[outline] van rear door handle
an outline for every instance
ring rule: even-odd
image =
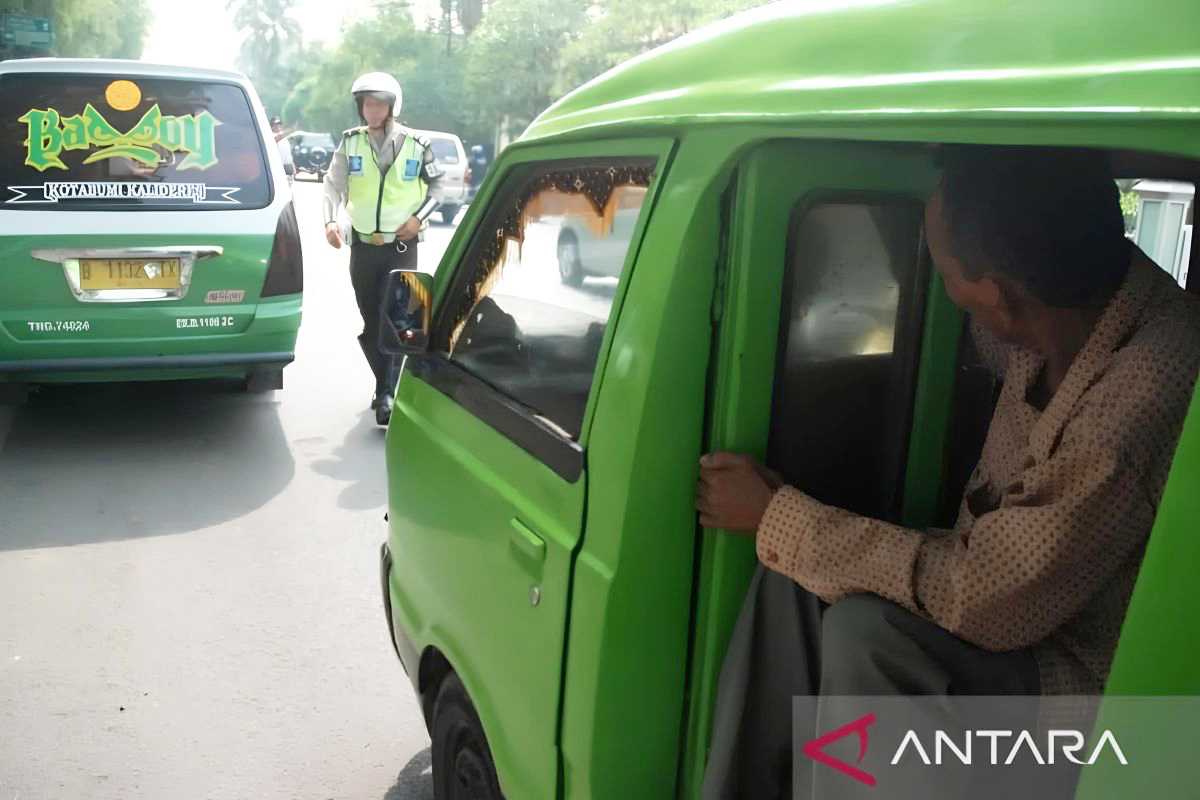
[[[544,539],[527,526],[519,519],[514,517],[510,522],[510,551],[519,559],[535,570],[539,570],[545,559],[546,551],[546,545]]]
[[[224,251],[223,246],[209,245],[177,245],[175,246],[108,248],[57,248],[37,249],[31,250],[31,256],[36,259],[54,263],[59,263],[86,258],[135,259],[188,258],[198,260],[222,256]]]

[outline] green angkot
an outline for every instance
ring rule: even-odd
[[[62,151],[98,149],[84,160],[85,165],[109,158],[126,157],[153,167],[159,163],[160,155],[153,147],[158,146],[170,152],[184,152],[188,154],[177,166],[178,170],[205,170],[218,163],[215,147],[215,127],[221,123],[207,110],[191,116],[163,116],[157,104],[153,105],[130,130],[122,134],[89,102],[80,114],[64,117],[55,109],[32,109],[17,120],[27,125],[28,133],[25,143],[27,151],[25,164],[43,172],[50,168],[69,169],[60,157]]]

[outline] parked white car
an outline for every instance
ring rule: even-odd
[[[611,200],[606,214],[598,218],[594,213],[565,213],[561,219],[561,225],[557,240],[557,257],[561,282],[572,287],[580,287],[585,277],[619,277],[646,190],[642,187],[620,187]]]
[[[413,129],[417,133],[421,134],[429,138],[437,162],[444,175],[434,188],[434,196],[441,205],[439,209],[444,224],[452,224],[459,210],[467,201],[470,168],[464,146],[460,138],[453,133]]]

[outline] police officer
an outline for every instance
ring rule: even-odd
[[[431,190],[441,176],[428,139],[398,124],[395,119],[402,106],[402,92],[397,80],[385,73],[371,72],[358,77],[351,89],[363,125],[345,131],[334,154],[325,183],[323,206],[326,238],[333,247],[340,248],[344,239],[336,218],[339,207],[345,205],[350,218],[351,279],[364,325],[359,343],[376,379],[375,393],[371,405],[379,425],[386,425],[390,417],[394,382],[393,358],[378,349],[382,296],[389,271],[400,268],[416,268],[418,234],[438,205]]]

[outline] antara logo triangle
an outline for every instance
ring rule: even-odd
[[[861,764],[866,754],[868,745],[868,728],[876,722],[876,715],[871,713],[806,743],[803,748],[803,753],[813,760],[839,771],[857,781],[872,787],[876,785],[875,777],[851,764],[845,762],[824,752],[824,748],[834,742],[857,732],[859,741],[859,755],[856,763]]]

